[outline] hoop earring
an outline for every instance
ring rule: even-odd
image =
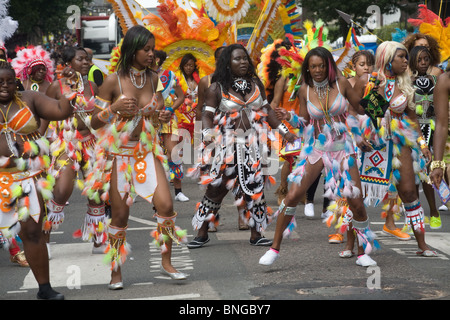
[[[388,71],[392,71],[392,65],[390,61],[386,66],[386,68]]]

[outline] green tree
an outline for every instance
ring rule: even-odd
[[[27,35],[27,40],[32,43],[39,39],[42,39],[42,36],[47,36],[51,33],[55,34],[59,34],[68,29],[66,23],[71,13],[67,13],[67,8],[71,5],[77,5],[82,9],[84,0],[11,0],[10,3],[9,13],[11,17],[19,22],[18,32]]]
[[[394,13],[396,8],[398,8],[407,13],[411,13],[412,10],[417,10],[417,6],[405,5],[405,1],[399,0],[380,0],[376,1],[372,0],[303,0],[297,0],[297,4],[301,6],[305,12],[304,17],[305,19],[305,16],[312,20],[322,19],[326,25],[335,23],[339,28],[339,34],[345,38],[348,32],[350,25],[342,18],[339,15],[335,9],[337,9],[350,15],[352,20],[362,26],[364,26],[370,15],[367,11],[367,8],[371,5],[376,5],[380,8],[381,14],[387,14]],[[420,3],[416,0],[411,0],[407,3]]]

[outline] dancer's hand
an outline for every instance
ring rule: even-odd
[[[133,116],[137,114],[139,110],[137,104],[137,100],[134,98],[129,98],[123,95],[118,99],[118,100],[111,105],[111,109],[114,113],[118,113],[122,116],[128,117]]]
[[[62,70],[61,75],[61,76],[69,80],[73,80],[74,81],[78,80],[78,76],[76,71],[72,68],[69,66],[67,66]]]
[[[442,168],[433,168],[435,169],[431,171],[430,176],[429,176],[431,181],[435,186],[435,187],[439,189],[439,187],[443,178],[443,176],[444,172]]]
[[[281,120],[286,120],[290,119],[291,115],[289,113],[286,109],[280,107],[276,107],[274,111],[275,111],[276,116],[278,120],[283,121]]]
[[[288,132],[284,137],[284,138],[287,142],[292,143],[299,138],[297,135],[293,134],[290,132]]]
[[[165,123],[169,122],[170,121],[172,116],[172,112],[169,110],[164,109],[159,111],[159,120]]]
[[[432,160],[432,156],[431,152],[428,147],[424,147],[423,149],[422,147],[422,152],[424,156],[427,160],[427,166]]]
[[[358,148],[359,148],[364,152],[369,152],[373,150],[373,148],[371,144],[365,139],[361,139],[357,144]]]

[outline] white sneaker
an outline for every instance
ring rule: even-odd
[[[312,203],[307,203],[304,208],[304,212],[305,216],[310,217],[314,217],[314,204]]]
[[[356,260],[356,264],[360,266],[367,267],[372,266],[376,266],[377,264],[369,255],[365,254],[361,256]]]
[[[268,266],[272,265],[279,257],[279,253],[276,253],[274,250],[270,249],[260,258],[259,263],[259,264],[263,265]]]
[[[445,205],[441,205],[438,210],[441,211],[447,211],[448,209],[449,208]]]
[[[175,196],[175,200],[177,201],[184,202],[189,201],[189,198],[186,196],[181,192],[180,192]]]

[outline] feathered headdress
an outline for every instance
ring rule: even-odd
[[[15,71],[17,76],[22,81],[28,79],[31,74],[32,68],[37,65],[44,65],[47,71],[45,81],[52,82],[54,78],[54,71],[55,69],[49,53],[40,46],[29,46],[26,48],[19,49],[17,53],[17,57],[13,60],[11,64]]]
[[[155,35],[156,49],[165,51],[168,56],[161,68],[174,71],[178,70],[181,59],[186,53],[192,53],[197,59],[197,63],[201,77],[214,71],[215,66],[214,57],[214,50],[221,46],[229,41],[231,22],[225,22],[216,25],[208,18],[204,16],[199,16],[191,23],[189,23],[187,13],[182,7],[177,7],[175,3],[171,1],[166,1],[157,7],[158,11],[160,17],[150,13],[143,17],[147,28]]]
[[[270,81],[269,78],[269,65],[271,61],[272,54],[276,51],[276,46],[282,43],[282,39],[276,39],[273,43],[262,49],[261,52],[262,53],[260,59],[261,60],[257,67],[257,73],[266,88],[268,86]]]
[[[9,16],[8,17],[9,0],[0,0],[0,49],[4,51],[6,56],[7,55],[7,51],[4,42],[12,36],[16,30],[18,26],[18,22],[14,20]]]
[[[296,85],[299,84],[301,69],[304,59],[305,55],[302,55],[301,51],[295,45],[293,36],[290,34],[286,34],[286,38],[291,42],[291,47],[289,50],[284,46],[279,47],[278,52],[280,56],[276,61],[282,66],[281,75],[287,79],[289,79],[288,86],[287,90],[292,93],[296,89]]]
[[[439,44],[441,48],[441,63],[449,58],[450,58],[450,17],[446,18],[443,22],[440,17],[430,10],[428,9],[426,5],[420,4],[418,10],[419,14],[417,19],[408,19],[408,22],[412,25],[419,28],[419,32],[433,37]]]
[[[331,47],[327,38],[328,34],[328,30],[324,25],[323,21],[319,19],[315,25],[309,20],[304,21],[304,28],[306,31],[301,49],[298,49],[295,45],[293,36],[287,33],[286,36],[290,41],[292,45],[291,49],[289,51],[284,47],[280,47],[278,50],[280,56],[277,60],[282,66],[281,74],[285,77],[289,79],[288,91],[293,93],[296,89],[296,86],[299,84],[302,64],[307,53],[312,49],[316,47],[323,47],[331,51]]]

